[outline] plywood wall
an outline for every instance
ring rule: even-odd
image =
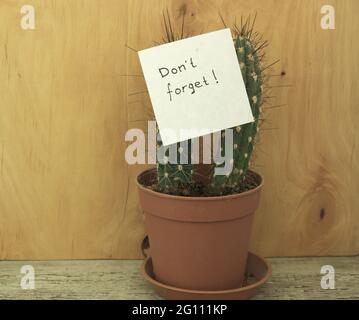
[[[347,255],[359,253],[359,132],[358,128],[359,118],[359,43],[356,39],[359,32],[359,21],[355,14],[359,9],[358,0],[244,0],[175,0],[171,1],[149,0],[55,0],[49,1],[27,0],[36,10],[36,30],[20,29],[20,9],[24,2],[16,0],[1,0],[0,7],[0,259],[125,258],[140,258],[140,241],[144,233],[135,184],[135,175],[146,166],[128,166],[123,158],[126,146],[124,135],[129,128],[146,128],[146,121],[151,118],[151,107],[142,78],[137,76],[141,71],[136,53],[125,44],[136,50],[152,46],[163,34],[160,22],[163,9],[168,8],[170,15],[180,26],[182,12],[186,12],[186,31],[194,34],[223,28],[218,15],[219,10],[229,24],[242,15],[258,12],[257,29],[271,42],[268,51],[269,60],[280,59],[280,63],[271,70],[272,78],[273,105],[286,105],[280,108],[267,109],[260,143],[257,148],[255,168],[265,176],[265,187],[261,205],[256,215],[251,249],[265,255]],[[334,5],[336,12],[336,30],[323,31],[320,27],[320,7],[326,4]]]

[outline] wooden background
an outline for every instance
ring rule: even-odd
[[[136,53],[126,47],[126,43],[136,50],[152,46],[154,41],[162,38],[161,11],[167,7],[174,21],[180,26],[182,12],[186,12],[186,31],[194,34],[223,28],[218,15],[219,10],[229,24],[242,15],[258,12],[257,27],[271,43],[267,51],[270,59],[281,59],[271,71],[272,77],[271,84],[285,87],[273,88],[273,105],[286,104],[283,108],[266,109],[267,121],[257,148],[255,169],[265,176],[265,188],[260,208],[256,215],[251,249],[266,256],[291,255],[350,255],[359,253],[359,145],[359,63],[359,21],[356,15],[359,10],[359,0],[230,0],[226,1],[92,0],[27,0],[36,9],[36,30],[21,30],[20,25],[20,9],[24,1],[0,0],[0,259],[127,258],[141,258],[139,246],[144,233],[135,184],[135,175],[146,166],[128,166],[123,158],[126,147],[124,136],[128,128],[146,128],[146,122],[151,116],[151,107],[147,95],[137,93],[146,89],[142,78],[134,76],[141,72]],[[336,8],[336,30],[323,31],[320,27],[320,7],[330,3]]]

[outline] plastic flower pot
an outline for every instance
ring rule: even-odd
[[[225,290],[242,287],[246,267],[251,229],[254,213],[258,207],[263,181],[262,177],[253,171],[247,172],[256,180],[258,187],[242,193],[224,196],[208,197],[190,197],[170,195],[154,191],[147,187],[156,179],[156,171],[153,169],[142,172],[137,179],[140,202],[145,218],[145,225],[150,243],[150,253],[152,260],[154,277],[161,283],[180,288],[198,290]]]

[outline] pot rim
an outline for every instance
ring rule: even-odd
[[[221,196],[205,196],[201,197],[195,196],[182,196],[167,194],[152,190],[148,188],[139,182],[140,177],[147,173],[152,172],[150,171],[155,171],[156,168],[147,169],[142,171],[137,175],[136,180],[137,187],[143,191],[158,197],[161,197],[174,200],[202,201],[220,201],[232,199],[237,198],[245,197],[253,193],[255,193],[261,190],[264,184],[264,180],[263,176],[256,172],[252,170],[247,170],[257,175],[260,179],[260,184],[256,187],[250,190],[244,192],[233,194]]]

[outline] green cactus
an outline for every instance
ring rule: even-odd
[[[163,150],[162,155],[161,156],[160,149],[164,147],[157,128],[157,190],[164,193],[179,195],[190,195],[190,187],[193,183],[192,178],[193,172],[191,163],[191,144],[187,142],[183,143],[178,143],[172,147],[176,148],[176,158],[173,164],[170,158],[169,149]],[[181,161],[181,157],[186,157],[187,164]]]
[[[202,186],[201,195],[213,196],[237,193],[242,191],[247,172],[253,152],[256,135],[259,129],[259,123],[263,100],[263,89],[264,79],[261,61],[263,56],[259,53],[268,43],[264,41],[257,41],[258,36],[257,32],[253,37],[253,27],[255,19],[251,24],[250,16],[242,27],[238,29],[235,25],[234,32],[235,36],[233,40],[251,108],[254,119],[254,122],[232,128],[233,136],[233,158],[231,162],[233,166],[232,170],[226,175],[215,175],[215,169],[221,167],[222,165],[213,164],[211,174],[206,181],[209,181],[208,185]],[[178,162],[172,163],[169,158],[169,149],[164,153],[157,163],[157,190],[164,193],[179,195],[193,195],[193,190],[196,190],[196,172],[193,174],[195,166],[191,164],[191,146],[189,142],[186,149],[179,143],[171,147],[176,148],[177,160]],[[166,24],[165,18],[165,25],[167,37],[166,42],[175,41],[178,37],[173,35],[171,26]],[[222,132],[219,151],[223,158],[225,154],[225,131]],[[185,151],[188,156],[188,164],[177,164]],[[163,150],[161,139],[157,130],[157,151]]]
[[[254,118],[254,122],[246,124],[233,128],[233,171],[227,175],[214,175],[213,173],[209,189],[209,193],[213,195],[221,195],[225,193],[235,193],[240,190],[241,184],[246,175],[254,147],[256,134],[259,128],[258,126],[262,102],[263,80],[260,61],[254,46],[249,38],[239,34],[234,41],[238,59],[251,107],[252,113]],[[222,134],[222,139],[221,143],[222,151],[222,156],[224,156],[224,134]]]

